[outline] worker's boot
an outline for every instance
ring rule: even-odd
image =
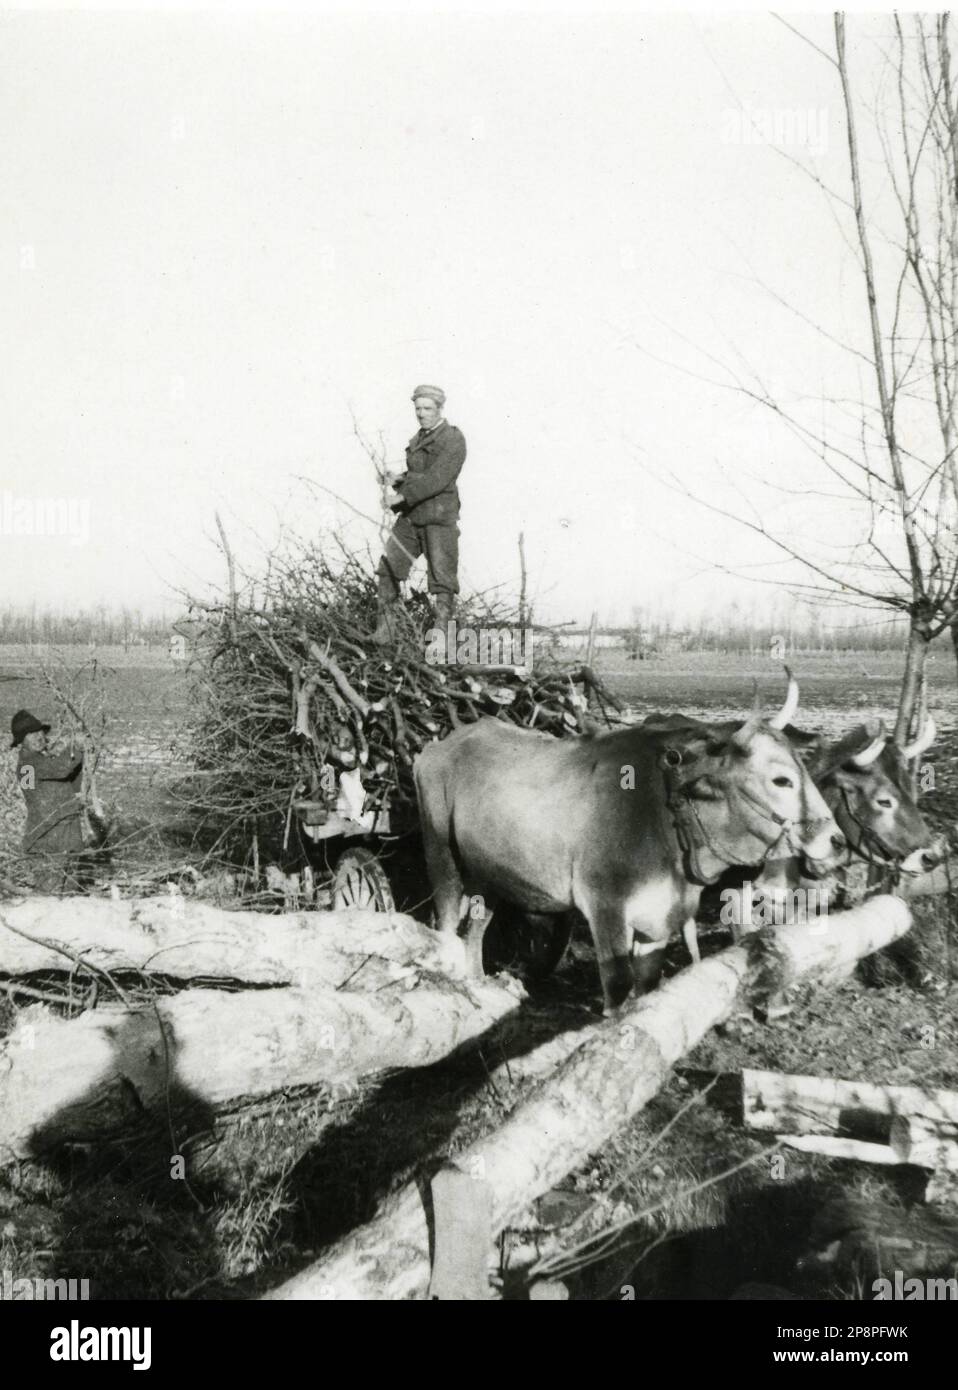
[[[455,612],[455,598],[453,594],[448,592],[440,592],[434,595],[433,603],[434,617],[434,626],[442,632],[444,641],[445,660],[447,664],[455,661],[456,647],[455,637],[449,631],[449,624],[453,621]],[[452,639],[450,644],[450,635]]]
[[[380,605],[378,613],[377,624],[372,636],[372,641],[379,645],[387,645],[398,641],[399,629],[398,602],[394,600],[390,603]]]
[[[377,613],[377,624],[372,636],[372,641],[383,646],[395,642],[399,636],[398,591],[396,583],[390,576],[381,574],[379,578]]]
[[[376,626],[371,636],[373,642],[380,645],[388,644],[395,640],[395,619],[394,612],[395,604],[389,605],[380,605],[378,610]]]

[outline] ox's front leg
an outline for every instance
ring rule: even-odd
[[[475,949],[470,953],[470,941],[460,939],[459,930],[467,904],[465,897],[463,879],[446,834],[431,821],[423,816],[423,848],[429,880],[431,885],[435,923],[443,943],[444,968],[450,976],[459,977],[475,973]]]
[[[632,941],[633,934],[627,923],[623,906],[596,908],[590,918],[590,926],[595,946],[604,999],[604,1014],[608,1016],[614,1013],[630,995],[636,982],[633,972]]]
[[[431,832],[424,835],[424,854],[429,879],[431,886],[436,925],[440,932],[452,936],[457,934],[461,920],[464,889],[462,878],[449,844]]]
[[[486,932],[494,913],[479,893],[470,895],[467,906],[464,902],[466,924],[463,933],[467,973],[474,978],[484,978],[483,953],[483,945]]]
[[[661,941],[645,942],[637,937],[634,942],[632,964],[634,981],[637,992],[641,993],[652,989],[659,983],[664,963],[666,943]]]
[[[644,885],[629,899],[628,924],[634,940],[633,953],[633,969],[637,991],[644,992],[654,988],[661,978],[668,943],[680,930],[693,961],[696,965],[700,959],[697,938],[696,915],[701,894],[699,889],[675,877],[663,876]]]

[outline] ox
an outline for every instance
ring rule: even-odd
[[[941,858],[940,846],[914,801],[907,765],[930,746],[936,735],[935,723],[929,716],[919,737],[900,748],[889,740],[881,720],[855,728],[839,742],[812,754],[806,766],[827,802],[852,851],[872,863],[897,867],[905,873],[919,873],[934,868]]]
[[[693,919],[703,885],[715,881],[728,866],[762,860],[771,850],[803,856],[809,873],[828,873],[845,845],[831,813],[781,731],[797,706],[798,688],[792,679],[784,708],[766,724],[759,709],[734,729],[705,726],[653,731],[635,726],[569,741],[484,718],[425,748],[413,765],[426,858],[439,930],[454,934],[460,926],[463,894],[480,895],[486,905],[504,901],[532,914],[562,914],[574,909],[586,918],[594,941],[607,1013],[621,1005],[633,988],[649,987],[658,980],[668,939]],[[473,969],[481,958],[472,942]]]
[[[881,720],[858,726],[836,743],[822,747],[817,738],[786,729],[795,743],[805,740],[810,749],[805,763],[847,841],[850,854],[875,866],[913,875],[933,869],[943,856],[941,844],[917,807],[910,783],[907,764],[931,746],[936,734],[934,722],[929,717],[919,737],[900,748],[889,740]],[[780,860],[769,858],[761,869],[756,887],[773,903],[797,902],[795,891],[802,884],[801,864],[793,859]]]
[[[874,865],[913,874],[931,870],[943,857],[941,843],[918,810],[910,784],[907,764],[930,746],[936,735],[935,723],[928,717],[919,737],[901,748],[890,741],[881,720],[857,726],[836,743],[824,746],[818,737],[787,726],[784,731],[795,748],[803,751],[807,768],[845,838],[850,853]],[[799,860],[770,857],[751,871],[760,895],[779,907],[791,900],[799,911],[800,903],[795,891],[803,879]],[[650,716],[643,728],[702,728],[701,723],[686,715]],[[741,885],[743,874],[727,872],[719,882],[719,890]],[[745,908],[732,925],[737,940],[741,928],[749,926],[749,913]],[[686,937],[694,959],[697,955],[697,945]]]

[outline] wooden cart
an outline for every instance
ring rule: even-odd
[[[415,812],[410,808],[397,809],[387,805],[371,810],[364,809],[365,796],[358,768],[338,774],[336,799],[333,805],[317,800],[305,799],[293,802],[301,835],[314,846],[323,845],[331,871],[330,894],[332,908],[362,908],[385,912],[397,910],[394,890],[382,861],[383,845],[409,836],[415,828]]]
[[[330,906],[334,908],[365,908],[387,913],[397,909],[395,888],[384,862],[384,852],[401,842],[415,841],[415,855],[421,875],[423,899],[428,896],[428,879],[418,843],[418,818],[415,808],[395,801],[367,811],[359,768],[339,773],[335,805],[308,799],[293,802],[301,834],[315,846],[323,845],[330,870]],[[489,973],[508,968],[532,979],[544,979],[557,967],[569,943],[574,926],[574,913],[553,917],[542,914],[529,915],[506,903],[496,906],[486,931],[483,955]]]

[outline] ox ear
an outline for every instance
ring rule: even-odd
[[[836,788],[858,794],[862,789],[862,782],[860,776],[856,776],[853,768],[846,763],[830,770],[828,774],[828,788]],[[826,789],[825,795],[828,802],[828,790]]]
[[[801,749],[813,746],[819,746],[822,742],[822,736],[817,733],[802,730],[791,724],[787,724],[782,731],[796,749]]]
[[[807,764],[819,755],[823,747],[823,740],[820,734],[801,730],[789,723],[782,731],[787,738],[792,751],[803,764]]]
[[[720,800],[724,794],[723,790],[709,774],[703,774],[686,783],[686,794],[690,797],[697,800],[714,801]]]

